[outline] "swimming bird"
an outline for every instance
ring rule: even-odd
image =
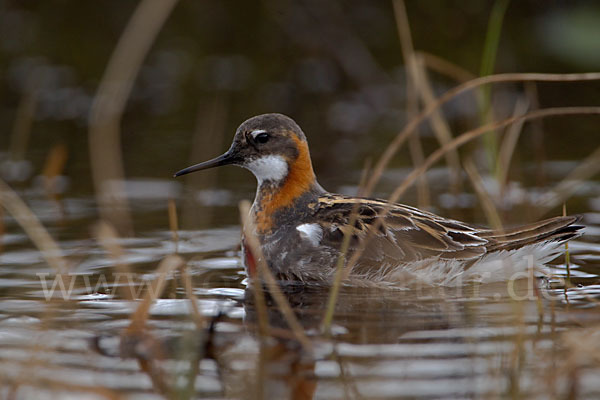
[[[273,113],[251,117],[238,127],[231,146],[223,155],[181,170],[175,176],[225,165],[236,165],[251,170],[258,182],[256,196],[250,210],[265,260],[271,271],[280,279],[306,282],[331,281],[345,234],[351,239],[345,260],[350,260],[356,252],[361,252],[347,271],[351,281],[365,285],[383,284],[390,285],[420,282],[452,286],[471,280],[492,281],[507,279],[513,274],[547,263],[561,254],[561,244],[581,234],[578,216],[555,217],[515,228],[498,231],[477,227],[468,223],[446,218],[409,206],[378,199],[354,197],[327,192],[317,181],[313,168],[306,137],[301,128],[290,117]],[[257,262],[248,247],[243,246],[245,268],[252,277]]]

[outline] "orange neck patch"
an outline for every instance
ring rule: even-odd
[[[288,207],[299,197],[308,191],[315,182],[315,175],[312,166],[308,146],[306,142],[301,140],[292,133],[291,138],[295,141],[298,152],[298,156],[289,166],[289,171],[282,186],[276,191],[264,191],[259,194],[259,202],[255,217],[255,222],[259,233],[266,233],[272,230],[273,225],[272,221],[272,217],[275,212],[283,208]]]

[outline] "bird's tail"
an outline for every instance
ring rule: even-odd
[[[583,218],[579,215],[572,216],[556,217],[514,228],[503,230],[490,230],[481,232],[479,236],[489,240],[490,244],[487,248],[487,252],[503,250],[514,250],[532,244],[547,242],[564,242],[582,235],[584,226],[576,224]]]

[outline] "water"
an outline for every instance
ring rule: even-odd
[[[600,399],[600,184],[597,173],[583,177],[566,200],[568,214],[583,214],[584,236],[569,243],[569,273],[563,256],[554,261],[547,279],[450,288],[421,287],[408,290],[342,288],[329,337],[320,330],[330,290],[325,287],[283,286],[283,292],[308,337],[311,349],[302,348],[272,299],[267,298],[270,339],[261,340],[254,290],[250,289],[239,259],[239,200],[252,198],[256,185],[248,172],[230,167],[173,180],[174,171],[221,154],[228,146],[237,125],[250,116],[265,112],[283,112],[295,118],[306,132],[319,182],[331,191],[354,195],[367,159],[376,160],[407,120],[406,75],[392,3],[371,1],[303,2],[178,2],[139,71],[118,127],[126,180],[124,194],[131,206],[134,234],[116,239],[99,235],[99,212],[94,195],[87,135],[90,108],[109,58],[137,2],[71,2],[66,8],[47,2],[0,2],[0,128],[0,177],[14,188],[48,230],[70,264],[61,281],[28,236],[7,211],[0,214],[0,399],[106,398],[149,399],[173,398],[418,399],[506,398],[519,399]],[[504,189],[483,172],[489,161],[480,142],[461,148],[461,156],[474,160],[506,226],[561,214],[562,199],[549,205],[547,194],[599,147],[597,116],[572,116],[525,123],[516,147]],[[495,72],[564,72],[598,71],[598,6],[582,2],[540,5],[536,0],[512,1],[505,16]],[[444,1],[406,2],[415,47],[432,64],[432,54],[456,64],[458,69],[427,67],[436,96],[479,71],[491,2]],[[539,108],[598,104],[598,81],[493,85],[492,106],[498,120],[512,115],[517,102]],[[429,194],[411,187],[401,202],[423,206],[440,215],[486,225],[486,215],[466,176],[458,190],[451,188],[448,169],[441,162],[427,174]],[[482,123],[476,98],[467,94],[446,104],[441,112],[454,136]],[[149,307],[147,320],[137,318],[142,298],[152,290],[161,261],[177,252],[188,268],[167,277],[161,296]],[[386,198],[414,167],[406,145],[385,173],[374,195]],[[424,123],[419,132],[426,155],[439,146],[431,127]],[[177,202],[180,227],[174,240],[166,210],[169,198]],[[572,286],[563,286],[568,274]]]
[[[206,397],[252,397],[261,392],[271,398],[286,397],[292,390],[316,398],[479,398],[502,397],[546,398],[576,392],[581,399],[600,396],[597,358],[600,350],[595,339],[600,318],[597,305],[600,294],[600,212],[593,211],[600,193],[596,188],[573,200],[590,204],[592,211],[583,215],[587,234],[570,244],[572,287],[564,291],[558,278],[567,276],[563,259],[553,267],[554,278],[547,282],[534,282],[544,287],[538,295],[526,280],[509,290],[505,283],[474,287],[395,290],[343,288],[336,310],[330,339],[320,333],[329,288],[285,286],[283,290],[313,344],[312,352],[303,351],[271,299],[268,318],[275,338],[264,343],[261,357],[253,290],[249,289],[239,259],[239,226],[215,223],[209,229],[180,231],[177,252],[188,261],[193,290],[201,314],[215,325],[213,333],[197,329],[180,273],[168,280],[164,294],[151,306],[143,337],[125,335],[140,302],[127,300],[118,289],[129,285],[136,298],[147,292],[160,260],[176,251],[171,231],[156,229],[166,218],[165,202],[159,198],[134,200],[134,221],[146,221],[133,238],[119,240],[125,254],[116,262],[88,233],[96,217],[91,198],[67,198],[62,201],[64,213],[50,200],[22,192],[34,211],[44,221],[72,263],[71,282],[49,294],[55,280],[44,260],[11,218],[7,216],[1,261],[0,373],[4,383],[3,395],[17,394],[17,398],[52,398],[56,396],[96,398],[124,394],[130,398],[159,398],[161,392],[138,360],[149,360],[158,367],[169,397],[190,392]],[[220,206],[201,206],[204,212],[236,214],[236,207],[226,203]],[[226,194],[230,199],[250,195],[243,189]],[[200,358],[191,390],[186,384]],[[128,264],[130,275],[118,275],[122,264]]]

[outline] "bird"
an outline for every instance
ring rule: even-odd
[[[494,230],[447,218],[410,206],[374,198],[355,197],[328,192],[318,183],[312,164],[306,135],[292,118],[277,112],[255,116],[243,122],[237,129],[230,148],[223,155],[175,172],[175,177],[193,172],[226,165],[239,166],[251,171],[257,179],[257,191],[250,213],[264,260],[269,269],[278,279],[303,283],[329,283],[333,280],[345,237],[348,244],[343,261],[356,260],[352,265],[343,265],[347,282],[360,286],[427,284],[449,286],[461,285],[471,281],[488,282],[502,280],[549,262],[559,255],[565,242],[581,235],[583,226],[578,225],[581,216],[560,216],[509,229]],[[250,278],[256,273],[256,257],[242,239],[243,263]]]

